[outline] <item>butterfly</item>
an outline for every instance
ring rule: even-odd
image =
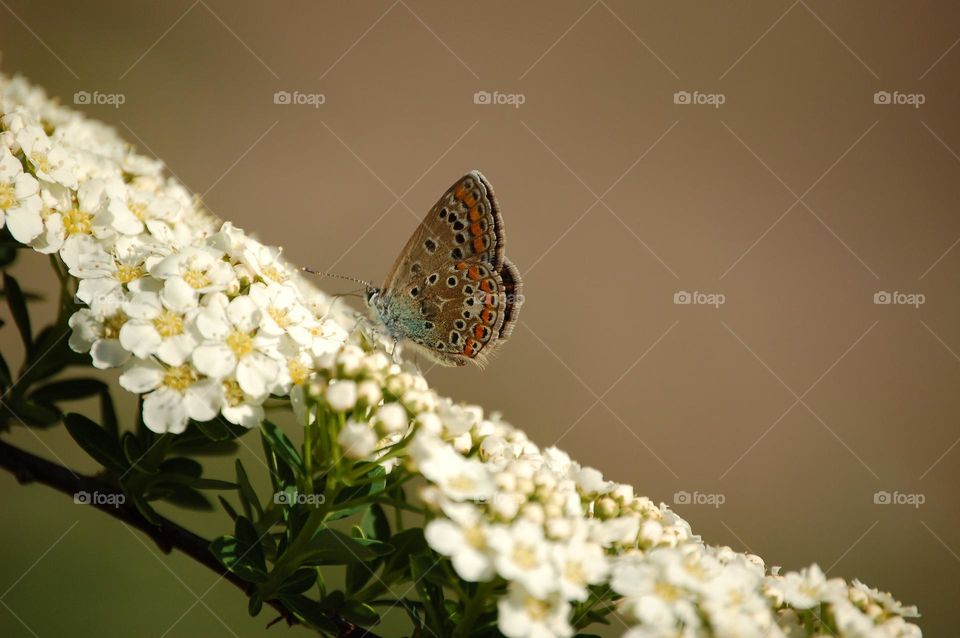
[[[504,222],[491,185],[479,171],[473,170],[457,180],[432,207],[405,245],[380,288],[367,287],[367,303],[394,343],[412,343],[415,351],[444,366],[464,366],[469,362],[483,367],[495,351],[513,332],[523,300],[522,282],[518,268],[504,256]]]

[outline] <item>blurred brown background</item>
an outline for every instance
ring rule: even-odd
[[[379,281],[420,217],[451,182],[471,167],[482,169],[497,189],[509,232],[508,253],[525,275],[527,301],[515,336],[487,371],[432,369],[427,375],[441,392],[500,411],[543,446],[558,444],[579,460],[676,508],[708,542],[749,550],[790,569],[817,562],[831,575],[862,579],[920,607],[927,635],[951,635],[960,585],[960,448],[960,214],[960,46],[960,10],[950,2],[597,2],[247,1],[88,2],[0,0],[0,46],[4,71],[20,72],[71,104],[77,91],[124,95],[123,106],[81,105],[82,110],[115,126],[144,152],[157,155],[220,216],[284,248],[292,261]],[[42,487],[21,488],[2,476],[6,521],[0,533],[0,634],[7,636],[97,635],[260,636],[265,618],[247,619],[243,597],[211,576],[180,556],[152,558],[138,536]],[[18,431],[12,440],[90,470],[61,429],[40,438]],[[223,516],[185,518],[203,534],[223,532]],[[31,287],[43,286],[39,256],[18,267]],[[924,297],[922,306],[874,303],[880,291],[901,302]],[[894,500],[922,494],[920,507],[881,501]],[[274,103],[277,91],[290,93],[290,103]],[[14,337],[3,330],[4,353]]]

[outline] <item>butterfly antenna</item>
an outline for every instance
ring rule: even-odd
[[[327,277],[350,281],[361,284],[369,289],[374,287],[371,283],[361,279],[345,275],[321,271],[317,271],[307,267],[301,267],[299,270],[322,277]]]

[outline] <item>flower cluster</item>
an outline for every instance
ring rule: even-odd
[[[264,400],[285,397],[303,426],[322,427],[345,461],[368,461],[423,477],[419,497],[426,509],[425,539],[463,582],[488,584],[502,593],[497,601],[498,628],[505,636],[572,636],[600,611],[614,609],[630,628],[629,637],[768,636],[915,637],[920,629],[904,620],[917,612],[860,583],[826,578],[816,565],[796,573],[768,570],[758,557],[706,545],[676,513],[576,462],[558,448],[541,449],[499,416],[438,396],[411,365],[398,363],[368,339],[351,316],[334,314],[329,299],[306,283],[275,249],[263,245],[228,223],[219,223],[177,181],[164,177],[161,163],[139,156],[110,129],[56,104],[22,79],[0,77],[0,222],[15,240],[41,253],[56,254],[77,282],[76,300],[82,305],[70,319],[70,345],[100,368],[122,367],[121,386],[143,397],[143,423],[156,432],[181,433],[191,421],[203,422],[220,416],[235,424],[254,428],[262,421]]]

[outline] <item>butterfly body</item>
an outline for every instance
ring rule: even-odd
[[[506,340],[512,332],[523,299],[521,278],[517,269],[504,255],[503,221],[490,183],[477,171],[471,171],[451,186],[430,211],[408,241],[381,288],[368,290],[368,303],[388,334],[395,340],[412,343],[416,350],[442,365],[461,366],[469,362],[483,366],[499,344]]]

